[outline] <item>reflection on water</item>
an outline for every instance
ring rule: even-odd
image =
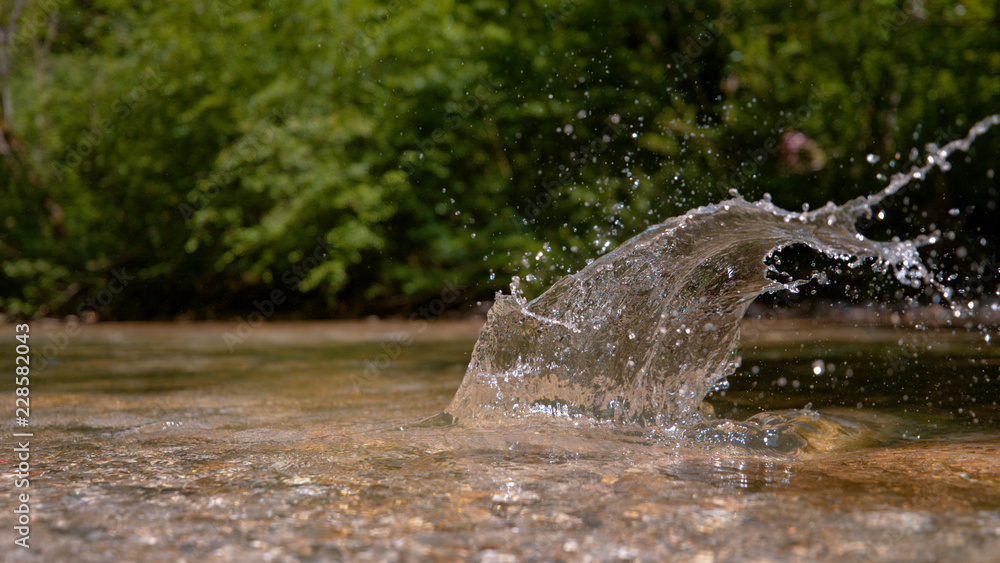
[[[904,366],[888,353],[901,333],[874,329],[813,330],[793,324],[768,327],[766,338],[744,343],[743,362],[727,388],[707,398],[720,421],[671,433],[666,429],[527,421],[518,428],[411,427],[407,424],[442,411],[460,383],[480,325],[437,321],[355,390],[352,382],[405,324],[328,324],[266,325],[230,354],[218,325],[100,325],[86,328],[33,383],[32,551],[3,549],[13,561],[459,561],[653,561],[792,560],[993,561],[1000,552],[1000,447],[997,384],[1000,351],[976,334],[927,334],[931,349]],[[726,440],[725,428],[754,415],[759,425],[806,442],[791,448]],[[12,546],[12,529],[4,524],[0,541]],[[36,326],[38,342],[58,328]],[[5,437],[13,430],[9,416],[0,422]]]

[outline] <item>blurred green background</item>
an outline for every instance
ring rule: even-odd
[[[515,275],[530,275],[529,294],[651,225],[698,205],[724,200],[732,187],[751,200],[768,193],[783,207],[815,206],[877,191],[891,174],[921,157],[911,150],[961,137],[972,123],[1000,109],[1000,18],[995,1],[741,2],[447,1],[153,1],[2,0],[0,55],[0,311],[18,318],[98,313],[104,319],[230,318],[274,297],[274,315],[311,318],[404,314],[439,298],[451,306],[489,298]],[[999,133],[992,131],[945,174],[936,174],[891,203],[885,219],[864,226],[873,237],[912,236],[936,227],[956,234],[933,249],[931,258],[982,292],[996,266]]]

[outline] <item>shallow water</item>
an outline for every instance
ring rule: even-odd
[[[1000,392],[1000,349],[978,333],[827,327],[813,321],[744,323],[741,365],[727,389],[708,396],[718,418],[699,432],[538,420],[497,428],[416,428],[407,425],[443,411],[461,382],[481,323],[435,321],[424,330],[411,323],[312,323],[264,325],[230,351],[222,336],[236,327],[218,324],[106,324],[83,327],[53,362],[32,377],[31,550],[12,547],[13,488],[7,485],[0,536],[6,560],[24,561],[559,561],[797,561],[995,561],[1000,550]],[[805,444],[743,444],[739,420],[770,417]],[[33,325],[36,347],[63,331],[59,325]],[[12,415],[0,420],[5,441],[1,458],[10,466]],[[10,365],[13,345],[0,349],[0,360]]]

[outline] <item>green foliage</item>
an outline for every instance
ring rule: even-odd
[[[9,78],[13,112],[2,119],[14,147],[0,161],[0,301],[0,311],[25,316],[79,312],[82,300],[99,294],[123,267],[138,279],[98,313],[117,318],[167,317],[191,310],[203,315],[247,313],[253,300],[277,288],[296,295],[281,312],[320,316],[392,312],[436,296],[446,283],[465,288],[462,300],[488,297],[515,273],[535,275],[532,292],[643,229],[686,208],[724,199],[732,187],[753,198],[768,192],[783,207],[839,201],[878,189],[877,172],[891,173],[908,162],[910,148],[949,140],[1000,105],[1000,44],[994,3],[873,3],[701,2],[604,4],[588,0],[433,2],[414,0],[315,1],[183,0],[168,3],[33,0],[22,15]],[[880,227],[907,234],[944,221],[949,207],[971,208],[965,217],[969,241],[995,234],[996,181],[987,172],[999,144],[994,136],[976,145],[978,157],[913,194],[912,215]],[[863,158],[871,152],[882,159],[875,168]],[[325,259],[307,262],[319,250]]]

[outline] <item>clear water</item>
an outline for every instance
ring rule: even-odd
[[[883,272],[892,271],[899,282],[912,287],[936,286],[946,295],[949,291],[923,262],[917,249],[940,238],[940,232],[926,233],[912,240],[874,241],[860,234],[855,224],[881,202],[936,166],[947,170],[949,154],[966,149],[980,135],[1000,122],[1000,113],[976,123],[966,137],[942,147],[929,145],[926,163],[896,175],[882,192],[838,205],[830,203],[815,211],[789,212],[766,200],[748,202],[740,197],[695,209],[646,230],[576,273],[563,278],[530,303],[518,291],[516,277],[510,295],[498,294],[460,389],[439,422],[469,425],[506,424],[527,418],[556,419],[589,423],[611,422],[674,429],[702,422],[702,400],[732,372],[741,321],[752,301],[765,292],[789,289],[826,275],[823,271],[813,272],[810,278],[779,283],[781,272],[766,262],[778,251],[793,244],[805,245],[856,268],[868,264]],[[959,318],[967,308],[953,307]]]
[[[894,178],[881,193],[801,214],[737,197],[656,225],[529,302],[516,291],[499,297],[480,333],[478,324],[308,324],[263,326],[234,348],[218,325],[101,325],[69,338],[60,325],[38,325],[33,342],[69,341],[56,360],[33,373],[31,431],[32,550],[13,548],[13,525],[1,529],[5,560],[74,561],[519,561],[806,560],[995,561],[1000,553],[999,354],[993,328],[902,330],[745,320],[749,305],[763,292],[793,289],[808,280],[777,281],[783,275],[766,260],[788,245],[803,244],[831,257],[893,273],[900,284],[949,291],[917,251],[941,235],[929,232],[913,240],[878,242],[859,235],[854,224],[877,204],[972,142],[1000,119],[994,115],[975,125],[966,138],[929,150],[926,163]],[[12,417],[0,423],[5,438],[17,430]],[[964,320],[972,308],[953,308],[952,319]],[[0,353],[12,365],[13,345]]]
[[[826,326],[808,321],[743,322],[742,363],[726,388],[706,397],[718,416],[731,416],[735,436],[745,416],[777,417],[809,440],[806,448],[727,441],[720,423],[698,440],[680,439],[653,427],[571,424],[560,418],[525,418],[516,425],[413,427],[406,425],[444,410],[461,382],[481,324],[436,321],[420,332],[410,323],[265,325],[231,353],[222,338],[232,325],[88,325],[32,384],[32,549],[14,549],[8,509],[0,533],[5,561],[860,561],[995,561],[1000,549],[1000,412],[997,405],[1000,349],[974,332],[943,330],[914,333],[891,329]],[[917,360],[899,360],[900,338],[918,341],[922,350]],[[34,325],[36,344],[63,327]],[[11,417],[0,420],[7,464]],[[392,360],[376,373],[368,368],[387,351]],[[10,364],[12,351],[0,348],[0,361]]]

